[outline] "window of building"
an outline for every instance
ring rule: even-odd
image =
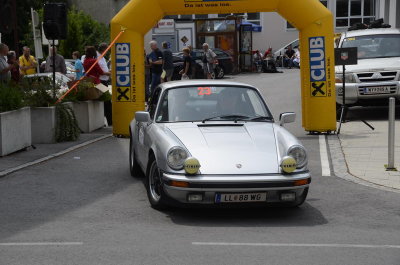
[[[234,15],[235,16],[242,16],[246,17],[246,20],[251,23],[259,25],[261,25],[261,16],[259,12],[255,13],[232,13],[222,14],[218,14],[218,18],[224,18],[228,16]]]
[[[295,29],[295,27],[288,22],[286,22],[286,28],[289,29]],[[328,7],[328,0],[320,0],[321,3],[326,7]]]
[[[367,24],[374,20],[375,20],[375,0],[336,0],[336,27],[349,27],[356,23],[363,23]]]

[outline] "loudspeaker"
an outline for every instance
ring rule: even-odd
[[[67,38],[67,9],[65,3],[46,3],[44,6],[44,17],[43,28],[46,38],[50,40],[59,40]]]

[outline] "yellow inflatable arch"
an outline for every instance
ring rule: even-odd
[[[331,12],[317,0],[132,0],[111,20],[111,33],[113,39],[123,30],[125,31],[117,41],[112,50],[113,68],[112,74],[113,86],[113,133],[119,135],[129,135],[129,124],[136,111],[143,110],[145,106],[144,81],[145,76],[144,69],[144,35],[161,19],[166,15],[189,14],[206,14],[256,12],[277,12],[300,31],[300,44],[302,48],[301,61],[302,113],[302,124],[305,130],[311,132],[326,132],[336,130],[334,75],[334,42],[333,19]]]

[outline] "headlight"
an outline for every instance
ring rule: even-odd
[[[297,145],[289,148],[288,153],[287,155],[292,157],[296,160],[297,164],[297,168],[303,168],[307,163],[307,155],[306,150],[301,146]]]
[[[170,167],[175,170],[180,170],[183,168],[185,160],[188,158],[188,154],[187,154],[186,150],[181,147],[173,147],[168,151],[167,158],[167,162],[169,166]]]
[[[355,83],[356,81],[353,73],[348,73],[350,74],[345,74],[345,82],[348,83]],[[336,83],[342,83],[343,81],[343,74],[337,74],[336,73],[335,78]]]

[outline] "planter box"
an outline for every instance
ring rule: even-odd
[[[78,124],[78,125],[82,132],[88,133],[103,127],[104,125],[104,101],[94,101],[90,100],[88,101],[76,102],[73,104],[73,108]]]
[[[18,110],[0,113],[0,156],[4,156],[17,151],[23,149],[32,145],[31,138],[31,111],[29,107],[25,107]]]
[[[56,142],[55,138],[56,120],[56,109],[53,105],[52,107],[37,107],[31,108],[31,119],[32,141],[33,144],[50,144]],[[70,103],[63,103],[68,105],[72,108],[74,104]]]

